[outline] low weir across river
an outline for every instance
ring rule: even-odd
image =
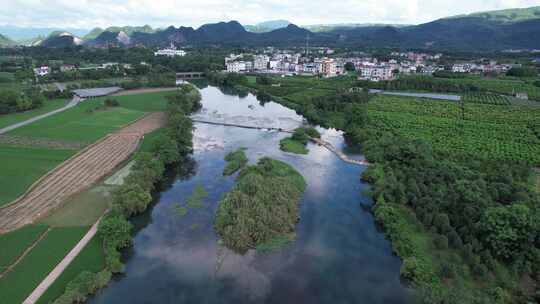
[[[220,125],[225,126],[242,128],[249,129],[268,130],[275,131],[292,134],[294,130],[286,130],[281,128],[271,127],[252,126],[239,124],[222,122],[218,122],[206,120],[197,119],[193,119],[192,118],[193,122],[214,125]],[[330,143],[318,138],[310,138],[311,141],[317,144],[326,148],[338,156],[342,160],[348,163],[364,166],[370,165],[367,161],[363,160],[359,160],[351,159],[342,152],[336,148]]]

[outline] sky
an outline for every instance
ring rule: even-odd
[[[14,25],[26,27],[49,27],[90,29],[96,27],[100,27],[149,24],[154,27],[179,26],[190,26],[197,27],[203,24],[224,21],[236,20],[243,24],[255,24],[262,21],[280,19],[285,19],[299,25],[342,23],[372,23],[417,24],[434,20],[443,17],[482,11],[521,7],[540,6],[540,0],[337,0],[331,1],[323,0],[116,0],[1,0],[0,25]]]

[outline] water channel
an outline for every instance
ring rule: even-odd
[[[325,148],[309,144],[309,155],[295,155],[279,151],[279,140],[290,135],[276,132],[211,125],[197,124],[194,133],[194,167],[190,174],[180,174],[156,197],[154,206],[143,215],[134,219],[137,230],[132,247],[125,253],[126,273],[119,277],[92,299],[91,303],[326,303],[409,303],[409,292],[399,279],[400,260],[392,254],[390,243],[376,226],[373,217],[368,210],[373,201],[363,193],[369,186],[359,180],[364,167],[345,163]],[[220,198],[234,186],[234,177],[223,177],[224,155],[243,146],[252,164],[265,155],[289,163],[304,176],[308,185],[301,203],[295,241],[278,250],[269,252],[252,250],[244,255],[237,254],[222,246],[213,228],[213,218]],[[217,88],[208,86],[201,89],[204,109],[196,117],[253,125],[268,126],[291,129],[303,123],[303,119],[293,111],[273,102],[261,105],[252,94],[242,97],[225,94]],[[191,195],[194,189],[202,185],[208,194],[203,208],[191,209],[184,215],[179,215],[174,208]],[[319,128],[324,139],[343,150],[347,150],[341,132]]]

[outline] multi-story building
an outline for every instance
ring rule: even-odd
[[[241,72],[246,71],[246,63],[242,61],[231,61],[226,64],[227,68],[227,72],[232,73],[237,73]]]
[[[469,63],[461,63],[459,64],[454,64],[452,67],[452,72],[457,73],[468,73],[473,69],[473,65]]]
[[[333,59],[325,59],[322,61],[321,72],[324,77],[334,77],[337,75],[336,70],[336,61]]]
[[[270,59],[268,56],[264,55],[256,55],[254,59],[254,69],[257,70],[264,70],[268,69],[268,64],[270,60]]]
[[[162,56],[173,57],[177,56],[182,57],[186,55],[186,52],[183,50],[176,49],[176,48],[171,42],[171,46],[169,48],[161,49],[155,52],[154,55],[155,56]]]
[[[359,78],[363,80],[378,81],[385,80],[389,80],[393,79],[393,73],[391,67],[382,65],[364,65],[366,66],[362,66],[359,70],[359,74],[360,74]]]

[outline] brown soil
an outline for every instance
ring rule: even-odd
[[[176,87],[169,87],[167,88],[146,88],[130,90],[122,91],[119,92],[111,95],[112,96],[119,96],[132,95],[144,93],[164,92],[169,91],[173,91],[177,89]]]
[[[20,198],[0,209],[0,234],[14,230],[45,216],[58,207],[70,196],[87,188],[112,172],[116,167],[127,159],[135,150],[143,135],[163,126],[165,122],[165,113],[152,113],[93,144],[66,161],[46,175],[35,184]]]
[[[88,142],[75,142],[58,140],[52,139],[34,138],[18,136],[4,135],[0,135],[0,144],[7,145],[29,147],[38,147],[50,149],[59,149],[78,150],[83,148],[89,144]]]

